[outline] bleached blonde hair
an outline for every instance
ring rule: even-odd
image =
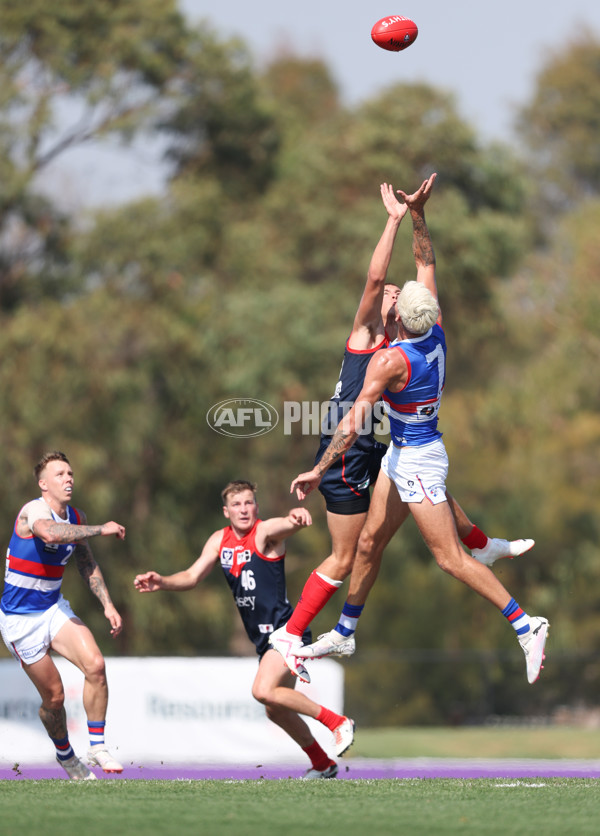
[[[426,333],[437,321],[439,314],[439,307],[436,300],[428,288],[423,284],[416,281],[408,281],[403,286],[397,300],[396,307],[400,318],[407,331],[419,335]]]

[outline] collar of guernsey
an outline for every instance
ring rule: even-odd
[[[234,549],[233,562],[229,573],[236,578],[240,576],[244,562],[239,560],[239,555],[242,553],[247,542],[251,537],[251,543],[254,544],[254,535],[259,521],[258,518],[250,531],[240,539],[240,544],[238,548]]]

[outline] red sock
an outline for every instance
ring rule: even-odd
[[[321,610],[334,594],[338,587],[329,583],[313,571],[306,582],[297,605],[286,626],[286,631],[292,635],[302,636],[304,632],[316,614]]]
[[[478,549],[484,548],[487,543],[488,539],[487,535],[474,525],[471,531],[467,537],[461,538],[463,543],[471,550],[475,548]]]
[[[329,757],[316,740],[307,747],[302,747],[308,756],[311,762],[313,768],[319,771],[323,771],[329,767],[330,765],[334,763]]]
[[[320,711],[316,719],[332,731],[346,719],[343,715],[339,715],[323,706],[321,706]]]

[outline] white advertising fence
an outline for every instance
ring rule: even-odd
[[[106,743],[123,764],[192,763],[259,763],[263,760],[305,763],[306,755],[282,730],[266,718],[264,707],[252,698],[251,689],[258,665],[257,658],[180,658],[107,658],[106,663],[110,696],[106,729]],[[54,763],[54,750],[38,716],[40,699],[36,690],[16,661],[0,659],[0,765]],[[86,718],[82,703],[83,674],[71,664],[57,656],[56,662],[65,686],[69,735],[76,754],[84,755],[89,745]],[[338,663],[325,658],[311,665],[312,684],[298,683],[297,688],[316,702],[343,714],[343,667]],[[331,734],[321,723],[305,718],[315,737],[328,753],[332,755]]]

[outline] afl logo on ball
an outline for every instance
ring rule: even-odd
[[[232,437],[248,438],[266,434],[276,427],[279,421],[279,416],[275,408],[264,401],[248,398],[236,398],[223,401],[211,407],[207,414],[207,424],[216,432],[222,435]]]

